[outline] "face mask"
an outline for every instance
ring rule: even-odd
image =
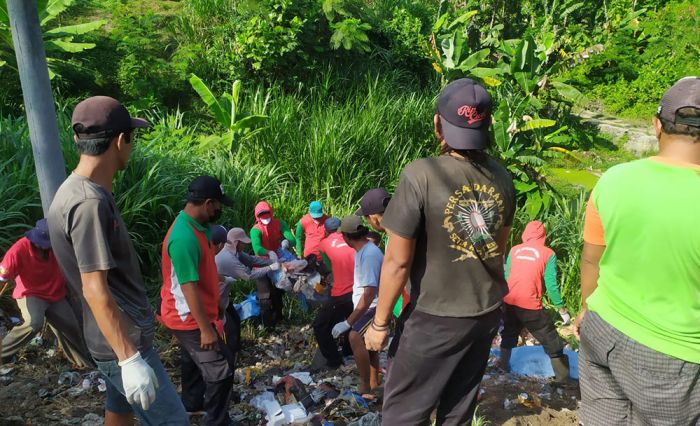
[[[271,218],[266,218],[268,219],[261,219],[261,223],[264,225],[266,225],[270,224],[271,220]]]

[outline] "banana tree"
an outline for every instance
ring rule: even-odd
[[[241,111],[241,80],[235,80],[232,85],[231,92],[223,94],[220,98],[216,97],[205,83],[197,76],[193,74],[189,80],[190,84],[207,106],[211,114],[218,124],[227,130],[223,137],[210,136],[202,141],[205,145],[214,145],[220,140],[232,151],[237,147],[236,142],[251,136],[260,131],[268,116],[264,114],[247,114]],[[266,108],[269,98],[269,93],[263,102],[262,113]]]
[[[57,58],[55,54],[72,53],[79,53],[94,48],[96,44],[75,41],[77,37],[94,31],[106,24],[107,20],[98,20],[85,23],[65,26],[60,26],[43,31],[44,44],[46,52],[50,78],[57,76],[56,65],[70,65],[67,61]],[[8,67],[17,72],[17,67],[6,1],[0,0],[0,67]],[[46,28],[56,18],[73,4],[77,0],[37,0],[37,6],[41,27]]]

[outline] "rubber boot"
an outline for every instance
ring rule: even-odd
[[[510,364],[509,366],[512,350],[512,348],[501,348],[500,351],[499,363],[499,367],[504,371],[506,372],[510,372]]]
[[[554,382],[558,384],[575,384],[574,380],[570,378],[569,361],[567,355],[556,357],[550,359],[555,375]]]

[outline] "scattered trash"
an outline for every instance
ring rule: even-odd
[[[38,396],[43,399],[48,397],[51,396],[51,392],[48,389],[42,388],[38,390]]]
[[[342,393],[341,398],[356,404],[363,409],[368,410],[369,406],[367,402],[362,396],[356,393],[347,390]]]
[[[104,425],[104,418],[94,413],[87,413],[82,419],[81,426],[99,426]]]
[[[98,379],[98,384],[97,388],[99,392],[106,392],[107,388],[105,380],[101,378]]]
[[[233,305],[239,316],[241,321],[249,318],[254,317],[260,316],[260,308],[257,301],[256,296],[256,292],[254,292],[249,295],[246,298],[242,303]]]
[[[14,370],[14,367],[11,367],[8,366],[0,368],[0,376],[4,376],[8,374]]]
[[[518,395],[518,402],[522,405],[527,408],[540,407],[541,405],[541,401],[537,395],[530,396],[527,392],[523,392]]]
[[[9,318],[11,322],[13,325],[17,325],[21,323],[22,323],[22,319],[13,316]]]
[[[504,400],[503,407],[506,410],[510,410],[514,407],[515,403],[511,400],[507,398]]]
[[[50,358],[55,356],[56,352],[56,350],[52,348],[51,348],[46,351],[46,356]]]
[[[43,345],[43,339],[41,335],[39,334],[35,336],[29,343],[30,346],[39,346]]]
[[[381,418],[379,414],[374,412],[370,412],[363,416],[358,420],[348,424],[348,426],[381,426]]]
[[[550,358],[544,351],[543,346],[520,346],[513,348],[510,361],[511,373],[532,377],[541,377],[546,378],[555,376],[551,363]],[[574,379],[578,379],[578,353],[564,349],[564,354],[569,358],[570,372],[570,376]],[[500,353],[500,349],[492,348],[491,354],[498,357]]]
[[[76,372],[70,371],[68,372],[64,372],[60,374],[58,380],[58,384],[61,385],[66,384],[72,386],[78,383],[78,382],[80,378],[80,374]]]

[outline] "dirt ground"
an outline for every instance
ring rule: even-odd
[[[103,424],[103,394],[100,390],[99,376],[88,371],[73,370],[60,354],[56,354],[52,342],[48,338],[43,344],[28,347],[20,353],[15,362],[0,366],[0,425],[74,425],[95,426]],[[503,374],[493,367],[491,359],[480,394],[478,415],[493,425],[553,425],[557,426],[577,425],[576,410],[578,401],[575,389],[557,389],[545,381]],[[248,403],[251,398],[267,390],[274,390],[273,376],[282,376],[292,371],[308,371],[315,347],[312,330],[308,327],[281,328],[275,335],[244,341],[245,348],[240,355],[236,374],[235,399],[231,406],[230,414],[240,425],[265,425],[264,415]],[[313,411],[319,414],[311,424],[320,424],[324,421],[337,425],[348,425],[370,412],[380,413],[381,407],[378,402],[365,408],[347,398],[337,400]],[[337,370],[313,375],[314,384],[308,386],[311,391],[317,383],[326,382],[338,390],[355,390],[358,383],[354,365],[351,363]],[[166,341],[158,343],[163,361],[175,385],[179,387],[178,352],[174,345]],[[63,384],[58,384],[61,374],[72,370],[80,374],[70,378],[63,374]],[[191,417],[192,425],[201,424],[201,417]]]

